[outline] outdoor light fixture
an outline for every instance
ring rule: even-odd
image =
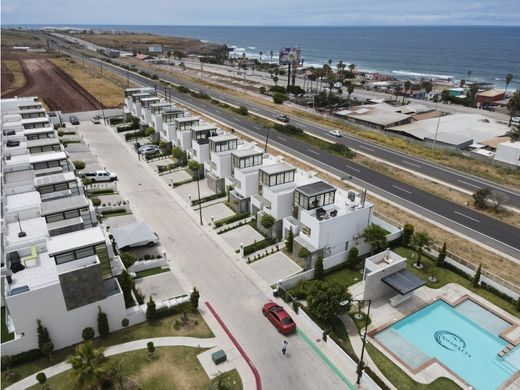
[[[20,232],[19,230],[18,237],[20,238],[25,237],[27,235],[26,232],[23,231],[22,228],[19,216],[19,213],[17,213],[17,218],[19,226]]]

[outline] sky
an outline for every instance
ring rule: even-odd
[[[407,25],[520,25],[520,0],[488,0],[484,1],[464,0],[334,0],[321,1],[311,0],[286,1],[274,0],[155,0],[148,1],[134,0],[1,0],[2,25],[9,24],[95,24],[142,25],[214,25],[297,26]]]

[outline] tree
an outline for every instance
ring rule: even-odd
[[[461,79],[459,85],[460,88],[463,88],[466,82],[464,79]]]
[[[71,374],[77,388],[96,388],[106,376],[107,372],[106,360],[104,354],[104,348],[94,348],[91,341],[87,341],[77,347],[75,351],[67,360],[68,363],[72,365],[72,372]]]
[[[510,118],[508,126],[511,126],[512,120],[513,117],[517,116],[517,115],[520,111],[520,90],[517,90],[511,97],[507,105],[507,108],[510,115]]]
[[[54,346],[52,342],[46,342],[48,343],[43,344],[41,348],[41,352],[45,355],[48,355],[49,359],[49,361],[52,360],[52,353],[54,350]]]
[[[447,254],[447,245],[445,241],[441,249],[438,254],[436,262],[436,266],[438,267],[442,267],[444,264],[445,259]]]
[[[347,256],[346,263],[346,264],[349,269],[356,269],[359,263],[359,252],[357,247],[352,247],[349,251]]]
[[[153,321],[156,317],[156,305],[151,295],[149,298],[149,300],[147,303],[146,315],[146,319],[149,321]]]
[[[195,311],[197,310],[199,302],[200,294],[196,287],[194,287],[190,295],[190,302],[192,310]]]
[[[479,84],[475,83],[473,83],[470,87],[470,97],[473,105],[474,105],[475,97],[478,92],[479,88],[480,88]]]
[[[470,70],[469,69],[467,73],[468,75],[468,80],[472,79],[471,78],[472,71]]]
[[[367,244],[371,246],[372,253],[381,251],[385,249],[387,245],[386,235],[388,234],[385,229],[384,229],[378,225],[372,223],[372,224],[365,228],[361,236]]]
[[[269,229],[274,225],[275,221],[274,217],[269,214],[264,214],[261,219],[260,222],[263,227],[267,229]]]
[[[113,382],[118,384],[121,390],[123,390],[126,381],[128,376],[128,371],[125,365],[121,360],[112,362],[108,368],[107,373],[107,377],[111,379]]]
[[[491,194],[491,189],[489,188],[481,188],[476,191],[472,196],[474,200],[474,205],[478,208],[486,208],[487,206],[487,201],[489,197]]]
[[[82,334],[82,338],[84,341],[88,341],[93,339],[95,335],[95,330],[91,327],[87,327],[83,329]]]
[[[42,387],[43,390],[45,384],[47,380],[47,378],[44,372],[40,372],[36,375],[36,379],[38,382]]]
[[[348,85],[347,89],[348,95],[349,100],[351,96],[351,95],[354,91],[354,87],[351,83],[350,85]]]
[[[428,81],[423,81],[421,84],[422,88],[425,90],[426,94],[428,94],[433,90],[433,86],[432,82]]]
[[[401,244],[406,247],[409,246],[410,242],[414,232],[414,226],[410,224],[405,224],[403,228],[403,230],[401,238]]]
[[[134,305],[135,304],[134,300],[132,296],[132,288],[134,283],[129,273],[125,270],[123,270],[120,277],[120,283],[124,298],[126,307],[130,307]]]
[[[51,341],[47,328],[43,326],[41,320],[37,319],[37,323],[38,347],[41,349],[44,344],[50,342],[52,342]]]
[[[325,279],[324,278],[324,276],[323,259],[320,255],[316,261],[314,268],[314,279],[321,280]]]
[[[294,235],[292,227],[290,227],[286,240],[286,243],[285,243],[287,251],[291,253],[293,249]]]
[[[441,98],[442,102],[446,103],[449,99],[449,91],[446,89],[441,92]]]
[[[102,312],[101,308],[98,305],[98,318],[97,316],[98,331],[101,337],[103,338],[107,337],[110,331],[109,326],[108,318],[106,313]]]
[[[510,73],[508,73],[505,77],[506,89],[505,87],[504,95],[506,95],[507,94],[507,90],[510,83],[513,79],[513,75]]]
[[[407,91],[409,91],[411,87],[412,83],[408,80],[406,82],[405,80],[404,86],[403,103],[403,105],[405,101],[405,97],[407,97]]]
[[[352,73],[356,67],[357,66],[353,63],[349,64],[349,69]]]
[[[504,203],[507,202],[508,198],[507,195],[502,192],[493,189],[490,194],[489,197],[489,201],[492,207],[496,213],[500,212]]]
[[[418,252],[418,256],[415,265],[419,268],[421,268],[421,259],[424,249],[428,250],[431,245],[432,245],[433,241],[431,237],[429,236],[427,232],[421,231],[416,233],[412,236],[411,243],[412,247]]]
[[[192,172],[193,177],[199,177],[199,172],[201,165],[200,163],[195,160],[189,160],[188,165],[188,167]]]
[[[182,165],[184,165],[187,161],[187,156],[186,151],[182,150],[180,147],[176,146],[172,148],[172,157],[176,159],[176,161]]]
[[[71,163],[73,163],[74,167],[76,170],[80,170],[84,169],[86,165],[84,161],[79,160],[75,160]]]
[[[122,261],[124,265],[127,269],[133,265],[137,260],[137,256],[132,252],[126,251],[120,251],[119,253],[121,261]]]
[[[472,281],[473,286],[477,288],[480,287],[480,282],[482,266],[480,263],[479,266],[473,278],[473,283]]]
[[[302,246],[298,252],[298,256],[301,258],[307,258],[310,254],[310,252],[307,248],[303,247]]]
[[[349,310],[351,295],[346,287],[342,284],[338,282],[321,282],[312,284],[307,295],[307,299],[309,311],[319,320],[327,322],[331,321],[337,315],[344,313]],[[344,306],[340,303],[344,303],[347,302]]]
[[[520,125],[519,123],[516,127],[512,127],[505,135],[511,138],[511,142],[516,142],[520,141]]]

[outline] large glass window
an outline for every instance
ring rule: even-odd
[[[100,244],[95,246],[91,246],[60,254],[54,256],[56,264],[61,264],[76,260],[90,256],[97,255],[101,262],[108,262],[108,253],[105,244]]]

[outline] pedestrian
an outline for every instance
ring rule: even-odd
[[[283,341],[282,349],[282,353],[285,357],[287,349],[288,345],[288,341],[286,340]]]

